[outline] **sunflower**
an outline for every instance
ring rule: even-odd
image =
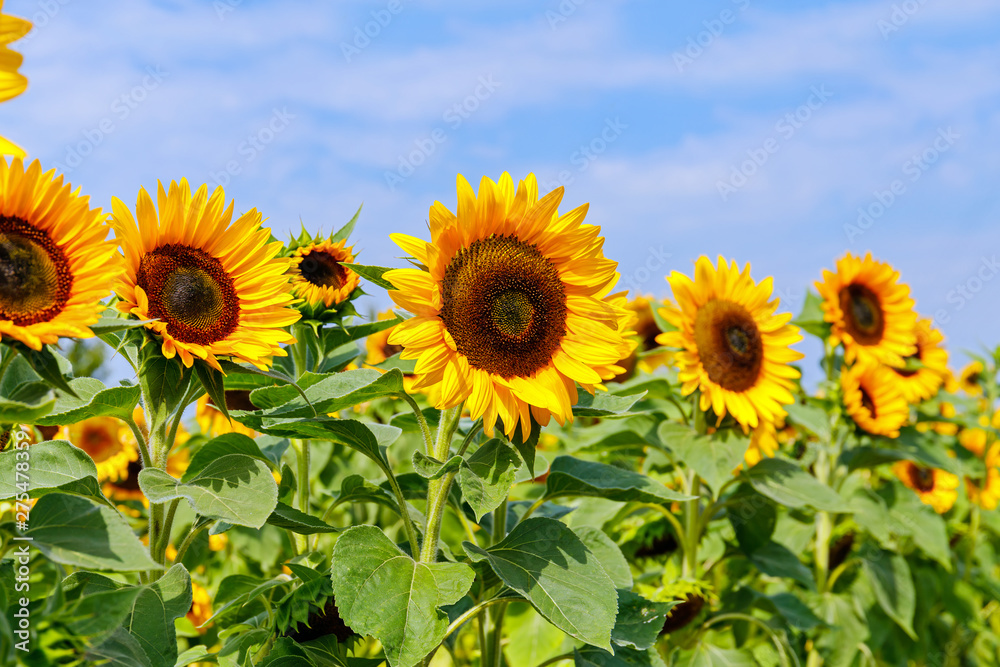
[[[983,363],[979,361],[973,361],[962,369],[958,382],[961,389],[971,396],[980,396],[983,392],[983,384],[985,369]]]
[[[354,262],[353,247],[346,247],[346,238],[335,243],[330,240],[316,240],[295,248],[292,254],[293,261],[290,271],[292,278],[292,285],[296,295],[302,298],[310,306],[322,305],[328,308],[346,301],[359,286],[360,278],[354,271],[341,264]]]
[[[195,418],[203,434],[210,438],[227,433],[233,432],[242,434],[252,438],[257,437],[257,432],[234,420],[229,420],[215,405],[206,393],[196,402]],[[227,410],[244,410],[253,411],[259,409],[250,402],[249,396],[250,392],[245,390],[225,390],[225,399]]]
[[[280,345],[294,343],[294,339],[284,328],[299,319],[285,273],[292,260],[278,257],[282,244],[269,242],[271,230],[261,227],[261,214],[253,208],[232,224],[233,202],[224,211],[225,195],[220,186],[209,198],[204,184],[192,196],[187,180],[170,183],[169,194],[158,184],[156,207],[146,189],[140,189],[136,207],[138,225],[126,205],[117,198],[113,199],[114,228],[125,257],[126,273],[114,286],[121,299],[117,309],[144,320],[156,319],[145,326],[162,336],[162,350],[167,359],[179,355],[185,366],[191,367],[196,356],[221,371],[217,356],[234,357],[266,371],[274,356],[287,356]]]
[[[84,338],[94,336],[88,326],[98,320],[105,307],[99,301],[109,293],[108,286],[120,273],[120,266],[114,259],[114,244],[105,240],[109,230],[100,209],[89,209],[89,197],[81,196],[51,170],[43,174],[39,162],[34,160],[26,170],[21,160],[15,157],[10,164],[0,158],[0,336],[9,336],[38,351],[44,343],[56,343],[60,336]]]
[[[908,286],[899,282],[899,273],[886,263],[873,260],[870,253],[862,259],[849,253],[838,261],[836,273],[824,270],[823,281],[815,284],[823,300],[824,319],[832,325],[830,341],[834,346],[843,343],[846,363],[852,363],[857,359],[868,361],[875,360],[893,366],[903,366],[903,358],[916,353],[916,314]]]
[[[959,478],[955,475],[943,470],[921,466],[911,461],[899,461],[892,466],[894,473],[904,485],[913,490],[924,504],[931,506],[938,514],[945,514],[954,504],[958,495]]]
[[[893,438],[898,437],[900,428],[905,424],[909,416],[909,408],[898,387],[888,367],[873,363],[862,363],[849,367],[845,367],[841,372],[841,385],[844,405],[848,414],[860,428],[874,435],[881,435]]]
[[[539,200],[536,178],[531,173],[515,187],[509,174],[504,173],[497,184],[484,176],[477,195],[462,175],[457,178],[458,200],[457,217],[438,201],[430,210],[431,243],[398,233],[391,238],[426,269],[395,269],[383,275],[396,289],[388,292],[397,305],[415,315],[394,328],[387,342],[404,347],[401,359],[417,359],[415,389],[426,391],[433,406],[446,409],[467,400],[472,419],[482,417],[485,432],[492,435],[498,415],[508,436],[520,422],[525,437],[530,432],[530,416],[544,426],[553,415],[561,425],[573,418],[571,407],[578,400],[576,382],[592,393],[624,369],[616,363],[631,351],[618,325],[625,312],[608,295],[617,278],[616,263],[603,257],[600,227],[583,224],[586,204],[561,216],[556,212],[564,191],[560,187]]]
[[[744,457],[747,467],[752,467],[765,458],[772,458],[779,447],[776,424],[767,420],[761,420],[756,428],[752,430],[750,442]]]
[[[86,452],[96,464],[99,482],[114,482],[126,479],[129,474],[129,469],[133,464],[137,467],[136,474],[141,465],[137,443],[129,428],[121,421],[112,417],[93,417],[65,427],[66,436],[72,444]]]
[[[978,457],[982,457],[987,450],[987,446],[992,439],[988,431],[981,428],[965,428],[958,434],[958,438],[960,445]]]
[[[670,366],[673,362],[674,352],[660,347],[655,338],[662,332],[653,313],[654,300],[650,297],[640,295],[626,302],[625,306],[631,318],[626,327],[631,333],[630,338],[637,348],[627,357],[619,363],[626,368],[625,372],[614,380],[624,382],[633,376],[636,370],[646,373],[651,373],[660,366]]]
[[[19,39],[29,32],[32,26],[30,22],[23,19],[2,13],[3,0],[0,0],[0,103],[9,100],[24,92],[27,86],[27,79],[17,71],[22,63],[23,58],[20,54],[9,49],[6,45]],[[24,150],[0,136],[0,155],[9,155],[20,158],[25,156]]]
[[[917,403],[932,397],[944,383],[948,374],[948,353],[941,344],[944,338],[939,330],[932,328],[930,319],[921,319],[916,324],[916,352],[906,358],[919,363],[918,368],[892,367],[901,392],[908,403]]]
[[[751,278],[749,263],[741,273],[735,260],[731,265],[720,256],[717,269],[707,257],[701,256],[696,263],[694,280],[676,271],[667,278],[678,306],[668,303],[660,311],[661,316],[679,330],[659,334],[655,340],[663,345],[681,350],[675,355],[684,396],[700,390],[700,409],[705,412],[711,407],[720,422],[728,411],[744,428],[756,427],[761,420],[774,421],[785,414],[782,405],[794,402],[790,390],[800,371],[788,365],[804,356],[788,347],[803,339],[797,327],[788,324],[792,314],[774,315],[780,300],[770,300],[773,282],[770,277],[758,284]]]
[[[204,631],[200,626],[206,622],[212,615],[212,601],[208,591],[202,586],[193,580],[191,581],[192,595],[192,605],[186,616],[199,631]]]
[[[973,480],[966,477],[966,487],[969,498],[974,503],[987,510],[995,510],[1000,502],[1000,443],[995,443],[990,449],[986,456],[986,477],[981,480]]]

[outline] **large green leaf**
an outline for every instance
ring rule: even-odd
[[[182,399],[191,381],[193,374],[183,366],[179,357],[168,359],[162,355],[160,345],[148,340],[139,351],[140,367],[139,372],[149,393],[146,406],[156,410],[163,419],[174,411]]]
[[[328,533],[337,532],[339,529],[326,523],[320,519],[304,513],[283,503],[279,502],[272,513],[267,519],[267,523],[300,534],[308,535],[320,533]]]
[[[473,510],[478,522],[486,513],[494,511],[507,498],[514,481],[517,470],[520,465],[520,460],[516,452],[498,439],[491,439],[474,452],[459,469],[458,478],[463,498]]]
[[[799,582],[811,589],[815,589],[815,579],[811,570],[805,566],[793,552],[778,542],[768,541],[752,550],[747,554],[748,558],[760,572],[766,575],[779,578],[786,577]]]
[[[665,421],[660,426],[657,433],[662,443],[671,449],[676,461],[681,462],[687,467],[697,473],[701,478],[716,494],[724,483],[733,479],[733,470],[743,462],[749,441],[746,437],[731,431],[725,431],[708,436],[700,436],[693,430]]]
[[[574,648],[574,667],[665,667],[665,663],[655,649],[641,651],[630,648],[620,647],[616,648],[614,655],[604,650],[592,647]]]
[[[255,390],[251,395],[252,402],[263,409],[262,416],[277,418],[307,418],[320,414],[333,413],[378,398],[403,392],[402,373],[396,369],[383,373],[373,369],[360,369],[323,375],[307,374],[298,380],[309,403],[296,392],[295,388],[287,386],[268,387]]]
[[[130,616],[127,620],[125,626],[141,645],[154,667],[173,667],[177,657],[177,642],[174,621],[187,613],[192,605],[192,590],[190,577],[184,566],[178,563],[174,565],[158,580],[143,588],[136,599]]]
[[[653,602],[627,589],[618,589],[618,612],[611,638],[618,646],[630,646],[639,650],[650,649],[659,637],[670,610],[679,603],[678,601],[664,602]]]
[[[678,667],[758,667],[758,663],[747,649],[731,649],[721,648],[704,641],[700,641],[691,652],[683,655],[677,663]]]
[[[156,564],[123,517],[115,509],[95,504],[85,498],[53,492],[39,499],[30,513],[30,529],[24,534],[32,537],[34,546],[55,562],[78,567],[115,571],[132,571],[152,569]]]
[[[593,526],[583,525],[573,527],[572,530],[595,556],[602,567],[611,579],[617,589],[631,589],[633,585],[632,573],[628,563],[617,544],[602,530]]]
[[[611,650],[610,639],[618,608],[615,585],[595,556],[572,530],[558,521],[541,517],[533,517],[521,522],[500,542],[485,550],[468,542],[463,543],[464,550],[474,562],[485,561],[506,585],[526,598],[542,616],[572,637],[594,646]]]
[[[831,437],[831,427],[829,413],[817,406],[794,403],[785,407],[791,422],[804,427],[818,437],[823,442],[829,442]]]
[[[917,639],[913,626],[916,603],[916,594],[913,580],[908,564],[903,556],[884,551],[872,545],[864,551],[868,555],[863,562],[864,570],[875,594],[877,601],[886,614],[891,618],[913,639]]]
[[[141,393],[140,387],[136,385],[114,387],[108,388],[98,380],[87,377],[70,379],[69,384],[73,389],[75,396],[60,392],[51,413],[34,421],[40,425],[59,425],[72,424],[94,417],[110,416],[122,419],[130,418],[135,407],[139,401]]]
[[[9,499],[26,488],[33,498],[57,491],[91,497],[103,503],[108,503],[101,491],[94,462],[83,450],[63,440],[41,442],[31,446],[26,450],[10,449],[0,454],[0,499]],[[29,457],[29,470],[19,474],[16,463],[26,455]]]
[[[797,465],[791,462],[775,458],[769,458],[761,461],[748,471],[750,482],[758,492],[787,507],[796,508],[810,506],[818,510],[833,512],[850,512],[849,507],[837,493],[814,478]]]
[[[315,417],[303,419],[267,419],[255,427],[258,431],[279,437],[325,440],[332,441],[349,447],[358,451],[374,461],[384,468],[388,466],[385,450],[386,446],[397,438],[401,432],[398,428],[387,425],[371,423],[364,423],[354,420],[343,420],[332,417]]]
[[[229,454],[213,460],[193,477],[185,482],[176,479],[160,469],[145,469],[140,472],[138,479],[140,487],[152,502],[164,502],[182,497],[186,498],[199,515],[238,525],[260,528],[267,520],[277,504],[277,485],[268,468],[262,461],[243,454]]]
[[[603,392],[593,394],[581,392],[577,405],[572,408],[573,414],[577,416],[600,417],[607,418],[625,416],[632,407],[645,396],[645,392],[627,396],[620,396]]]
[[[671,490],[645,475],[609,465],[587,461],[568,456],[559,456],[552,462],[546,482],[545,497],[549,499],[567,496],[588,496],[604,498],[620,502],[629,502],[634,501],[652,503],[689,500],[693,498]]]
[[[384,273],[393,269],[384,267],[354,264],[350,263],[341,263],[341,265],[352,270],[356,273],[374,284],[387,290],[391,290],[396,289],[383,276]]]
[[[474,579],[474,571],[466,564],[441,562],[437,563],[418,563],[389,540],[381,530],[373,526],[358,526],[349,529],[340,536],[334,548],[332,558],[332,583],[339,611],[346,624],[358,633],[373,636],[381,642],[389,663],[394,666],[409,667],[418,662],[440,643],[449,623],[448,616],[441,608],[455,603],[467,593]]]
[[[33,400],[18,400],[7,397],[0,397],[0,423],[9,424],[36,423],[51,411],[56,403],[56,397],[48,390],[46,386],[42,385],[41,395]]]
[[[180,481],[186,482],[193,478],[214,460],[230,454],[242,454],[261,461],[273,468],[275,463],[263,453],[255,440],[243,434],[234,432],[222,434],[210,440],[199,448],[192,457],[189,464]]]
[[[124,319],[113,315],[102,315],[96,323],[89,325],[89,327],[97,337],[99,336],[124,330],[142,327],[157,320],[152,319],[148,320]],[[108,312],[114,312],[110,310]]]

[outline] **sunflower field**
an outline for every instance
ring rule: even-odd
[[[457,207],[433,202],[424,236],[394,234],[398,267],[359,264],[350,236],[363,219],[360,208],[336,233],[276,238],[258,210],[228,199],[223,189],[177,180],[113,200],[111,213],[92,207],[85,191],[0,138],[0,397],[0,665],[154,667],[198,665],[296,667],[744,667],[986,666],[1000,664],[1000,348],[951,357],[937,328],[919,314],[903,275],[877,257],[847,253],[820,271],[799,313],[784,312],[769,277],[753,276],[747,259],[695,257],[690,272],[670,272],[656,295],[628,294],[615,287],[621,276],[585,206],[560,212],[563,187],[542,193],[535,176],[457,179]],[[16,60],[0,86],[0,102],[23,91]],[[395,305],[383,313],[362,314],[358,299],[367,294]],[[2,15],[0,42],[7,44],[28,28]],[[104,384],[112,363],[127,366],[129,379]],[[813,337],[823,354],[808,359],[794,347]],[[802,383],[804,367],[820,370],[819,383]]]

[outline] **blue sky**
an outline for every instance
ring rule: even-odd
[[[426,234],[427,209],[437,199],[453,207],[455,175],[537,174],[542,184],[566,186],[565,209],[590,201],[590,220],[604,229],[606,254],[620,263],[624,287],[664,296],[663,275],[674,269],[689,272],[700,253],[751,262],[756,279],[772,274],[784,308],[798,312],[807,286],[847,250],[872,253],[896,266],[913,289],[919,311],[936,319],[954,352],[1000,341],[1000,233],[997,182],[1000,168],[1000,5],[993,0],[808,2],[613,0],[297,2],[252,0],[103,2],[96,6],[79,0],[6,0],[3,11],[35,20],[34,32],[13,46],[24,53],[28,92],[0,107],[0,132],[48,166],[65,167],[71,181],[107,209],[113,195],[133,204],[139,187],[154,188],[157,179],[223,183],[239,210],[259,208],[280,237],[303,221],[311,229],[339,227],[365,202],[355,239],[363,264],[402,265],[388,233]]]

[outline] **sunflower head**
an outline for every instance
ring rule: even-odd
[[[424,268],[387,271],[383,277],[396,288],[388,293],[398,306],[415,315],[394,328],[387,342],[404,347],[402,359],[417,359],[415,388],[427,392],[432,404],[443,409],[465,401],[473,419],[482,417],[485,431],[491,436],[498,418],[509,436],[520,422],[524,438],[529,434],[531,418],[544,425],[554,416],[560,424],[572,420],[572,406],[577,402],[577,382],[591,393],[624,369],[617,363],[632,350],[620,326],[626,311],[609,293],[618,276],[615,263],[603,257],[600,228],[582,223],[588,207],[584,205],[561,216],[556,212],[564,191],[561,187],[539,199],[536,177],[530,174],[515,187],[511,175],[504,173],[498,183],[483,177],[477,196],[463,176],[458,176],[458,207],[455,215],[438,201],[430,209],[431,242],[396,233],[391,237]]]
[[[890,368],[874,363],[861,363],[848,367],[844,367],[841,372],[841,387],[846,411],[859,427],[870,434],[891,437],[898,437],[900,428],[904,425],[909,417],[909,407],[901,393]]]
[[[0,0],[0,102],[4,102],[24,92],[27,86],[27,79],[18,70],[24,58],[20,54],[8,48],[8,44],[21,38],[31,30],[32,26],[30,22],[23,19],[2,13],[2,0]],[[23,150],[8,140],[0,136],[0,155],[8,155],[22,159],[25,155]]]
[[[362,294],[359,275],[344,265],[355,262],[353,247],[346,246],[347,237],[352,229],[357,215],[345,228],[328,237],[312,236],[303,228],[299,236],[291,239],[285,248],[292,261],[289,272],[294,293],[301,299],[298,307],[308,321],[331,322],[355,313],[351,302]]]
[[[0,336],[17,340],[36,350],[63,337],[93,337],[89,326],[98,320],[105,307],[100,301],[108,293],[108,285],[120,274],[120,265],[114,258],[114,244],[106,240],[109,230],[102,210],[89,208],[89,198],[81,195],[52,170],[43,174],[39,162],[35,161],[26,169],[18,157],[9,163],[0,157]]]
[[[752,467],[765,458],[772,458],[779,448],[776,423],[772,421],[762,420],[752,432],[749,444],[744,456],[744,460],[747,467]]]
[[[156,205],[144,188],[139,191],[135,218],[124,202],[113,198],[114,230],[123,250],[126,271],[113,288],[121,300],[116,305],[120,311],[151,322],[144,326],[161,338],[162,353],[168,358],[179,356],[186,367],[191,367],[196,357],[221,371],[218,357],[232,357],[266,370],[275,356],[287,356],[280,345],[295,342],[284,328],[299,319],[299,313],[289,305],[295,300],[289,290],[287,272],[292,260],[278,256],[282,244],[270,242],[270,230],[261,227],[261,214],[253,209],[232,222],[234,203],[225,208],[225,194],[220,186],[210,197],[204,184],[193,195],[186,180],[171,183],[168,192],[158,183]]]
[[[128,428],[120,420],[110,417],[93,417],[65,427],[67,437],[72,444],[86,452],[96,464],[99,482],[119,482],[129,477],[131,467],[136,466],[135,475],[141,467],[137,443]]]
[[[713,410],[719,421],[728,413],[745,428],[756,427],[761,420],[773,421],[785,415],[782,405],[794,401],[790,391],[800,372],[789,364],[804,356],[789,347],[803,339],[796,326],[789,324],[790,314],[775,315],[780,300],[771,298],[773,281],[770,277],[759,283],[751,279],[749,263],[741,272],[735,261],[731,264],[719,256],[717,267],[704,255],[696,263],[694,279],[675,271],[668,278],[677,306],[667,303],[659,314],[677,330],[659,334],[655,340],[668,347],[679,349],[675,357],[684,396],[700,390],[700,410]]]
[[[922,466],[910,461],[900,461],[893,465],[893,471],[903,484],[914,491],[923,503],[929,505],[939,514],[944,514],[954,505],[958,494],[959,478],[955,475],[943,470]]]
[[[984,383],[986,379],[985,374],[985,366],[981,361],[977,360],[971,362],[962,369],[958,382],[960,389],[972,396],[981,396],[983,392]]]
[[[905,365],[892,368],[901,392],[906,400],[911,403],[918,403],[934,396],[944,383],[949,374],[948,365],[948,353],[942,345],[943,336],[939,330],[933,328],[929,319],[920,319],[916,325],[916,351],[904,359]]]
[[[899,273],[887,264],[873,259],[870,253],[862,259],[849,253],[838,261],[836,273],[824,269],[822,282],[817,282],[816,286],[823,300],[822,307],[825,320],[831,324],[831,343],[835,346],[843,342],[846,363],[853,363],[856,359],[879,362],[894,366],[902,366],[904,358],[916,353],[916,314],[908,286],[899,280]]]

